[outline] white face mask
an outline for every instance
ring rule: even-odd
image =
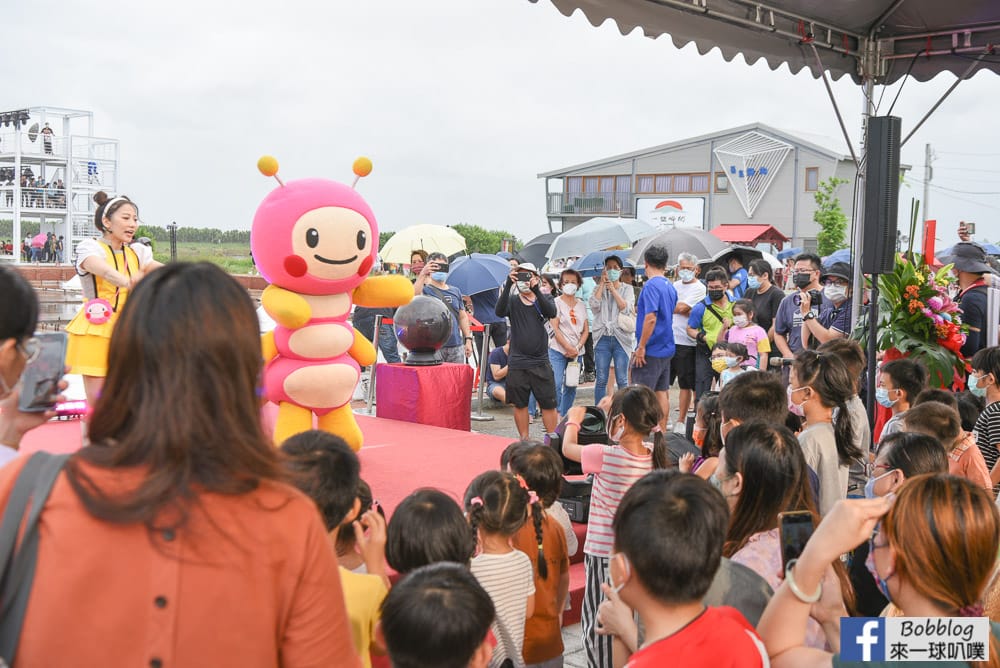
[[[746,327],[748,323],[748,318],[745,316],[734,316],[733,321],[736,327],[741,328]]]
[[[565,284],[562,289],[563,293],[572,297],[576,292],[579,287],[575,284],[569,283],[571,284]]]
[[[516,281],[516,287],[520,293],[526,293],[531,292],[530,283],[526,281]]]
[[[824,286],[823,290],[823,296],[835,303],[839,303],[847,299],[847,288],[844,286],[832,284]]]

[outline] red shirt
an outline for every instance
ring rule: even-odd
[[[768,664],[764,646],[751,625],[735,608],[725,606],[707,608],[702,614],[677,633],[649,644],[631,656],[626,668],[657,668],[663,666],[682,665],[688,668],[761,668]]]

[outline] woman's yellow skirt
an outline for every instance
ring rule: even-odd
[[[113,313],[111,319],[106,323],[99,325],[92,324],[87,319],[82,308],[66,327],[68,338],[66,364],[70,369],[69,373],[97,377],[105,377],[107,373],[107,363],[110,337],[117,318],[117,313]]]

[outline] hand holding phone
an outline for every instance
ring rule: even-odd
[[[791,511],[778,514],[782,565],[783,573],[791,560],[799,558],[814,530],[813,516],[810,511]]]
[[[25,412],[43,412],[53,409],[60,391],[59,382],[64,374],[67,342],[67,335],[63,332],[47,332],[36,336],[39,347],[38,355],[26,366],[21,378],[21,386],[18,405],[19,410]]]

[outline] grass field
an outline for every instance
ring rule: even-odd
[[[238,243],[178,242],[177,247],[177,257],[178,261],[194,262],[199,261],[207,261],[218,265],[231,274],[249,274],[254,273],[248,244]],[[170,262],[170,247],[169,242],[154,242],[154,258],[161,262]]]

